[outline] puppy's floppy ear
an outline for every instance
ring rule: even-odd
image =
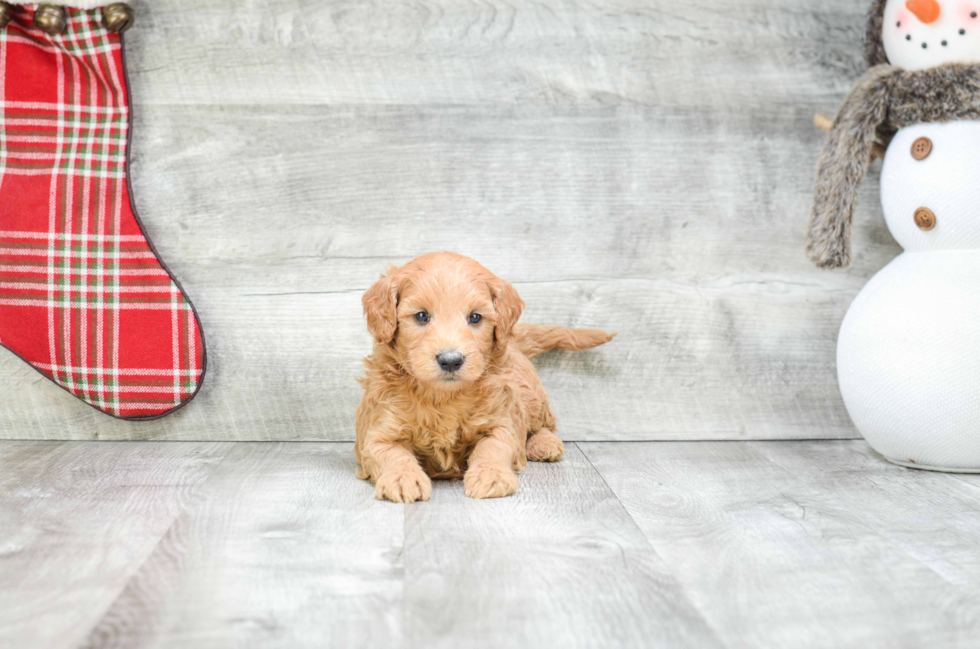
[[[491,282],[491,290],[496,316],[496,324],[494,334],[496,343],[504,342],[509,338],[523,311],[525,304],[514,287],[508,281],[495,277]]]
[[[397,310],[399,287],[397,268],[392,265],[387,268],[386,273],[362,296],[362,303],[369,333],[373,336],[376,342],[380,344],[388,344],[393,340],[397,329]]]

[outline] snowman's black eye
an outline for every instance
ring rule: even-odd
[[[922,45],[922,47],[923,49],[927,49],[927,43],[923,42]]]
[[[977,12],[971,12],[970,17],[975,19],[976,17],[977,19]]]
[[[906,38],[907,41],[911,41],[911,35],[907,35]]]
[[[901,23],[899,20],[896,24],[897,27],[901,27]]]
[[[941,43],[942,46],[945,47],[947,46],[947,41],[943,40]]]

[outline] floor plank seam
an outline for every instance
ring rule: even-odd
[[[968,485],[975,490],[980,490],[980,485],[975,480],[980,478],[980,475],[976,474],[943,474],[962,484]],[[974,481],[968,478],[974,476]]]
[[[960,587],[952,582],[936,568],[923,559],[912,554],[905,543],[887,530],[882,528],[871,520],[863,521],[867,529],[891,545],[896,551],[932,573],[952,587]],[[878,459],[886,469],[898,469],[902,471],[921,475],[912,477],[920,487],[936,492],[932,484],[934,482],[945,483],[950,474],[945,474],[901,467],[894,465],[879,457]],[[765,453],[760,455],[773,466],[792,478],[797,479],[796,475],[788,468],[782,465]],[[859,474],[875,489],[879,489],[879,485],[874,482],[873,475],[864,472]],[[780,495],[799,507],[805,512],[806,508],[795,499],[780,491]],[[867,447],[867,452],[877,455],[871,448]],[[809,443],[814,440],[798,440]],[[832,550],[839,556],[838,550]]]
[[[187,497],[187,506],[181,508],[176,512],[167,526],[161,533],[152,547],[121,584],[119,590],[87,631],[84,641],[79,645],[77,649],[87,649],[92,646],[90,640],[92,633],[100,627],[113,610],[129,586],[140,574],[144,567],[154,556],[163,541],[171,531],[178,520],[187,512],[193,509],[199,496],[210,482],[220,466],[227,462],[232,450],[242,442],[216,442],[220,444],[227,444],[228,447],[219,461],[214,463],[206,478],[199,483]],[[146,442],[137,442],[126,441],[125,443],[132,443],[141,444]],[[195,443],[193,442],[177,442],[181,443]]]
[[[723,640],[719,630],[713,625],[702,609],[686,592],[684,586],[673,568],[656,549],[651,540],[642,529],[614,489],[610,486],[602,472],[598,470],[590,457],[578,442],[571,442],[581,453],[607,490],[615,498],[633,526],[645,542],[651,554],[657,558],[681,591],[693,611],[697,613],[705,627],[710,630],[720,646],[731,646]]]

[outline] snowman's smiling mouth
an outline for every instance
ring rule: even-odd
[[[910,33],[905,34],[905,40],[913,44],[918,42],[922,49],[928,49],[930,42],[927,40],[922,40],[921,42],[917,39],[913,39],[913,35]],[[951,39],[949,38],[945,38],[940,41],[939,45],[943,47],[947,47]],[[965,28],[962,27],[957,30],[959,36],[964,36],[968,33]],[[969,19],[976,20],[978,17],[978,12],[972,11],[969,15]],[[902,28],[903,22],[900,20],[896,22],[896,27],[900,29]]]
[[[921,41],[921,49],[928,49],[929,44],[928,41]],[[943,39],[939,44],[943,47],[947,47],[949,43],[947,39]],[[907,34],[905,38],[907,41],[912,42],[913,38],[911,34]],[[962,36],[966,35],[966,29],[959,29],[959,35]],[[902,23],[898,23],[899,25]]]

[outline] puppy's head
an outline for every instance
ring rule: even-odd
[[[454,253],[445,252],[423,255],[400,268],[390,267],[384,276],[365,293],[362,300],[369,330],[378,345],[387,345],[403,367],[425,387],[448,392],[458,390],[481,379],[495,354],[503,349],[523,310],[524,303],[511,284],[497,277],[472,259]]]

